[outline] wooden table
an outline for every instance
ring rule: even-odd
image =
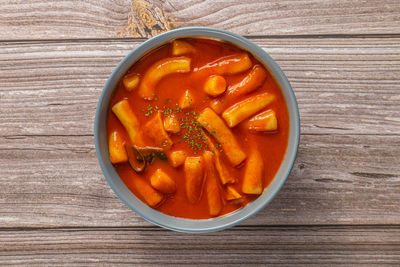
[[[251,264],[348,264],[400,264],[400,0],[342,1],[327,0],[323,1],[194,1],[95,0],[21,1],[3,0],[0,7],[0,264],[36,264],[96,265],[109,264]],[[93,122],[96,105],[105,81],[121,59],[149,37],[170,29],[193,25],[223,28],[245,36],[265,49],[280,65],[290,80],[298,101],[301,117],[301,142],[295,166],[284,188],[267,208],[241,225],[221,232],[198,235],[176,233],[149,224],[126,207],[113,193],[102,174],[96,159],[93,136]]]

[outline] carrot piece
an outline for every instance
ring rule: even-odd
[[[250,69],[252,65],[252,61],[247,53],[236,54],[227,56],[220,58],[201,67],[195,70],[196,71],[210,70],[212,72],[217,75],[231,75],[239,73]]]
[[[264,163],[261,155],[257,148],[254,147],[251,151],[248,159],[246,165],[245,171],[242,188],[242,192],[248,194],[256,194],[258,195],[262,193],[263,189],[263,179]]]
[[[131,91],[135,89],[138,85],[140,80],[138,74],[129,74],[125,76],[122,81],[124,86],[126,90]]]
[[[149,137],[153,139],[156,145],[161,147],[167,150],[171,148],[173,144],[173,143],[169,136],[165,130],[163,124],[162,116],[160,111],[158,111],[144,126],[144,131]]]
[[[224,95],[218,98],[211,101],[211,108],[213,108],[215,112],[219,114],[223,112],[226,107],[232,104],[232,101],[238,97],[252,92],[262,85],[265,80],[267,76],[267,72],[264,67],[259,65],[255,65],[249,73],[239,82],[228,87]]]
[[[226,88],[226,81],[224,77],[219,75],[213,75],[215,76],[210,76],[206,81],[204,85],[204,91],[209,95],[213,96],[217,96],[225,92]]]
[[[180,132],[180,125],[178,120],[176,116],[172,114],[164,118],[164,128],[167,132],[176,133]]]
[[[198,121],[218,142],[222,145],[224,152],[232,165],[235,166],[239,164],[246,158],[246,154],[239,145],[236,139],[230,129],[226,125],[222,119],[212,110],[206,107],[198,117]]]
[[[130,107],[129,102],[125,99],[124,99],[115,104],[112,108],[112,110],[114,113],[118,118],[128,133],[128,134],[133,145],[142,146],[144,143],[143,138],[141,134],[139,122],[136,116]]]
[[[185,41],[181,40],[174,40],[172,43],[172,55],[177,56],[178,56],[194,52],[195,50],[195,49],[192,45]]]
[[[213,153],[209,151],[205,151],[203,154],[205,164],[206,176],[206,187],[205,185],[209,209],[209,214],[212,216],[216,216],[221,213],[222,207],[222,203],[221,199],[220,188],[218,184],[217,175],[214,164],[213,157]]]
[[[185,95],[182,95],[179,101],[179,107],[183,109],[189,108],[189,107],[193,106],[194,102],[194,98],[190,90],[186,90],[184,94]]]
[[[139,86],[138,91],[139,96],[145,99],[150,100],[154,99],[155,88],[156,84],[163,78],[168,75],[174,73],[186,73],[190,71],[191,67],[191,59],[187,57],[171,57],[169,58],[165,58],[158,61],[151,66],[146,72],[143,77],[142,81]]]
[[[166,194],[170,194],[175,192],[176,190],[176,184],[174,180],[167,174],[161,169],[157,169],[151,176],[150,181],[152,186],[159,191]]]
[[[110,134],[108,143],[110,160],[112,164],[120,163],[125,162],[128,160],[126,150],[125,152],[124,143],[119,133],[116,131],[114,131]]]
[[[157,191],[152,187],[151,187],[149,183],[145,181],[142,177],[135,177],[132,179],[132,183],[134,187],[147,203],[149,206],[154,207],[160,204],[164,197],[161,193]]]
[[[233,187],[229,185],[228,185],[225,190],[225,199],[231,203],[234,204],[239,204],[244,202],[244,197]]]
[[[176,168],[177,167],[181,166],[185,161],[186,157],[186,152],[184,151],[175,151],[171,153],[169,157],[171,165]]]
[[[249,97],[235,104],[227,109],[222,113],[222,117],[224,118],[227,123],[229,127],[233,127],[242,121],[261,110],[269,104],[275,99],[275,95],[268,93],[264,93]]]
[[[203,188],[203,183],[204,179],[203,172],[203,161],[202,157],[186,157],[184,164],[184,169],[186,184],[186,192],[187,198],[191,204],[195,204],[200,200]]]
[[[274,110],[268,110],[263,112],[256,115],[248,120],[246,124],[247,128],[252,131],[276,131],[278,127],[278,124],[276,115]]]

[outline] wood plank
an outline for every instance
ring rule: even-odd
[[[0,230],[0,265],[36,265],[51,264],[73,266],[130,264],[151,265],[181,265],[206,264],[210,265],[225,264],[244,265],[255,264],[278,264],[302,266],[341,265],[397,265],[400,261],[400,227],[385,226],[376,228],[366,227],[281,227],[277,228],[265,227],[239,227],[216,233],[196,235],[177,233],[157,228],[113,228],[109,229],[99,228],[89,229],[83,228],[59,229],[17,230]]]
[[[245,223],[251,225],[276,224],[363,224],[398,223],[400,215],[398,194],[400,113],[399,99],[400,45],[397,38],[387,38],[267,39],[252,39],[272,54],[287,74],[297,95],[302,119],[302,141],[297,162],[287,184],[277,198],[259,215]],[[4,42],[0,44],[0,141],[0,179],[2,184],[0,197],[2,218],[0,227],[25,226],[109,226],[148,225],[124,206],[111,191],[100,171],[95,156],[93,144],[93,118],[97,100],[104,82],[120,59],[140,43],[132,40],[99,40],[79,42]]]
[[[132,37],[150,37],[170,29],[187,26],[210,26],[230,30],[239,34],[251,36],[272,35],[309,35],[334,34],[400,34],[400,4],[398,0],[342,1],[327,0],[299,1],[245,1],[241,0],[227,1],[214,1],[210,0],[202,1],[195,0],[187,1],[171,0],[167,1],[149,0],[91,0],[81,1],[61,0],[57,1],[45,0],[40,1],[30,0],[21,1],[5,0],[0,7],[0,40],[99,38]]]
[[[372,224],[398,224],[400,220],[400,140],[399,136],[359,135],[312,135],[302,135],[298,156],[290,177],[280,193],[262,212],[244,223],[248,225],[297,225]],[[87,226],[127,226],[150,225],[131,211],[117,198],[108,185],[99,168],[95,154],[92,136],[19,136],[0,139],[0,210],[1,217],[0,227]]]
[[[256,39],[251,39],[272,55],[285,72],[291,82],[298,100],[301,116],[303,133],[312,134],[384,134],[395,135],[400,133],[400,81],[400,38],[338,38],[316,39],[303,38],[291,39]],[[119,61],[141,42],[133,40],[117,40],[99,41],[95,40],[79,42],[62,41],[58,42],[20,42],[0,43],[0,115],[0,136],[28,135],[92,135],[94,114],[98,98],[106,80]]]

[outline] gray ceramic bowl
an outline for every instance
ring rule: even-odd
[[[176,231],[196,233],[209,232],[221,230],[235,225],[240,223],[254,215],[264,208],[275,196],[279,191],[285,182],[292,168],[296,155],[299,142],[300,130],[299,114],[295,97],[289,82],[277,63],[262,49],[247,39],[233,33],[217,29],[197,27],[189,27],[170,31],[159,35],[146,41],[127,55],[119,64],[113,72],[105,85],[99,100],[96,112],[94,132],[96,151],[97,156],[104,175],[111,187],[121,200],[131,209],[145,219],[159,226]],[[106,116],[111,96],[120,79],[136,61],[150,50],[174,39],[183,37],[196,37],[215,38],[229,42],[248,51],[261,61],[272,73],[280,85],[287,103],[290,119],[290,130],[288,146],[284,160],[272,183],[266,188],[261,196],[243,208],[231,213],[217,218],[202,220],[185,219],[169,216],[149,207],[136,197],[124,184],[115,170],[109,159],[106,131]]]

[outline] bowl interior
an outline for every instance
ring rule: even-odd
[[[245,220],[258,212],[268,204],[280,190],[287,178],[292,168],[296,155],[299,142],[300,130],[299,114],[295,97],[289,82],[283,72],[271,57],[262,49],[253,43],[241,36],[222,30],[210,28],[206,28],[190,27],[173,30],[149,39],[126,56],[120,63],[107,81],[100,97],[96,112],[94,129],[96,152],[102,170],[107,180],[111,187],[121,200],[130,208],[145,219],[159,226],[176,231],[196,233],[218,231],[235,225]],[[112,94],[120,79],[126,72],[138,59],[149,51],[171,40],[184,37],[191,37],[214,38],[229,42],[246,50],[252,54],[269,69],[279,84],[286,101],[289,114],[289,137],[287,150],[281,166],[271,184],[264,190],[263,194],[243,208],[231,213],[217,218],[202,220],[185,219],[169,216],[149,207],[136,197],[124,184],[115,170],[109,159],[106,131],[106,116],[109,104]]]

